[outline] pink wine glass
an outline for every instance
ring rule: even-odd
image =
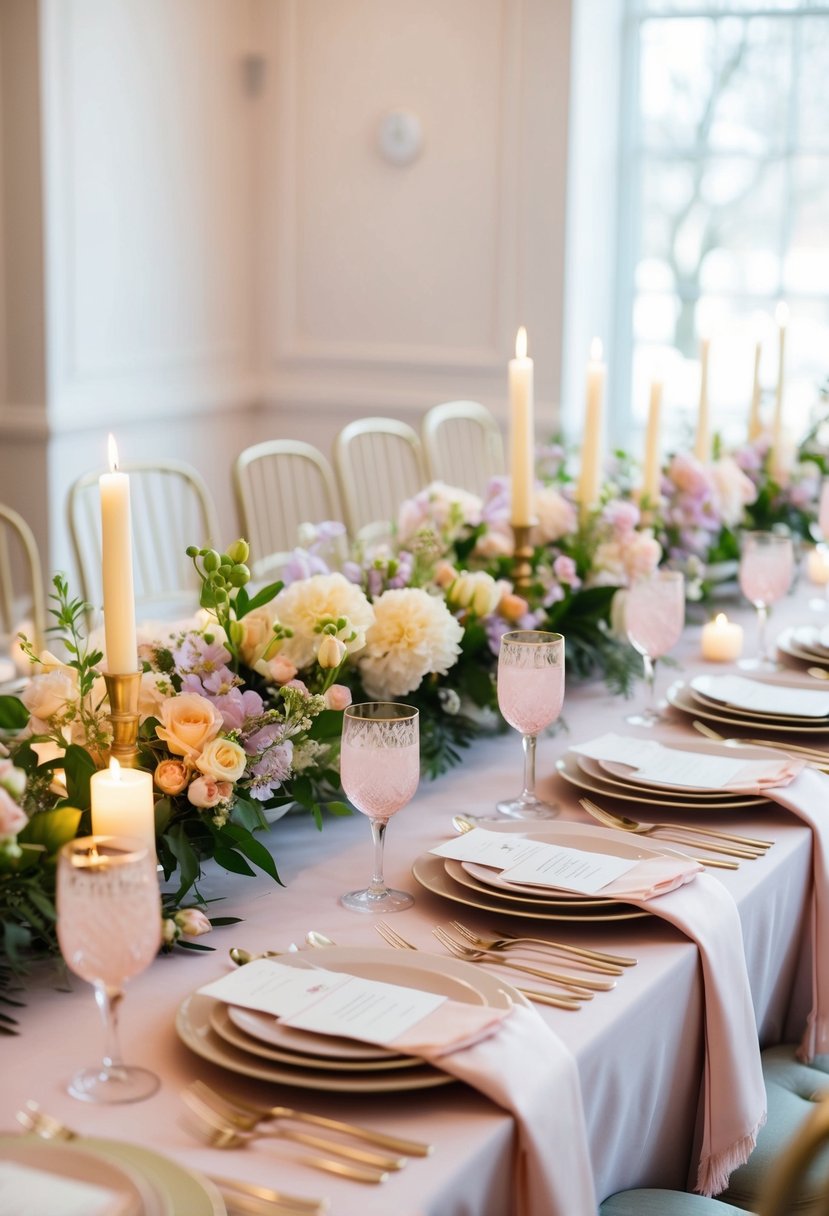
[[[385,832],[389,819],[409,802],[417,790],[420,774],[419,711],[409,705],[386,702],[374,702],[349,706],[344,713],[340,758],[340,775],[343,789],[354,806],[369,817],[374,847],[374,864],[370,885],[364,890],[353,891],[340,897],[340,904],[353,911],[383,914],[402,910],[412,905],[414,900],[410,894],[388,888],[383,877],[383,865]]]
[[[625,592],[624,611],[625,626],[629,641],[642,658],[647,689],[645,706],[641,712],[627,716],[626,721],[634,725],[649,727],[661,721],[663,717],[655,700],[656,664],[658,659],[668,653],[680,638],[684,624],[685,604],[684,578],[681,572],[659,571],[649,577],[639,579]]]
[[[140,841],[129,837],[90,836],[72,840],[60,850],[57,877],[57,931],[61,952],[69,969],[94,986],[95,998],[104,1023],[105,1045],[102,1063],[76,1073],[67,1090],[74,1098],[97,1103],[133,1102],[148,1097],[158,1089],[159,1079],[147,1069],[123,1065],[118,1040],[118,1014],[126,981],[144,971],[155,958],[161,943],[161,907],[155,855]]]
[[[756,609],[758,621],[758,653],[756,658],[740,660],[739,667],[750,670],[776,670],[776,664],[767,649],[766,629],[770,606],[788,593],[794,574],[794,550],[790,535],[772,532],[753,531],[743,533],[739,571],[739,584],[743,593]]]
[[[540,800],[535,793],[535,767],[537,738],[540,732],[557,720],[563,704],[565,676],[564,653],[564,638],[561,634],[532,630],[520,630],[503,634],[499,654],[497,684],[499,708],[508,724],[522,733],[524,756],[524,776],[522,793],[515,799],[499,802],[496,809],[503,814],[518,819],[552,818],[559,812],[559,807]]]

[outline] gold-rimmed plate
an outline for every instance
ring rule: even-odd
[[[598,761],[588,757],[577,756],[578,766],[588,778],[635,793],[658,791],[667,798],[687,801],[689,797],[698,798],[703,801],[733,799],[738,801],[748,795],[726,789],[714,790],[683,786],[674,786],[654,781],[638,779],[635,771],[628,768],[623,764],[610,761]],[[776,754],[775,758],[779,761],[780,757]]]
[[[774,719],[741,717],[735,712],[731,713],[715,710],[695,697],[687,684],[683,681],[676,681],[666,692],[668,703],[681,712],[689,715],[739,728],[756,730],[759,724],[766,731],[777,733],[798,734],[813,734],[824,735],[829,734],[829,723],[815,724],[799,723],[795,725],[782,723]]]
[[[556,769],[561,777],[581,789],[608,798],[676,809],[687,809],[699,811],[735,810],[759,805],[768,800],[759,796],[731,797],[718,800],[665,797],[661,790],[657,793],[644,787],[632,788],[628,791],[610,783],[610,779],[589,777],[579,766],[574,755],[568,753],[556,762]]]
[[[465,906],[506,916],[545,921],[572,921],[584,923],[640,919],[649,915],[645,910],[625,906],[623,911],[607,911],[608,901],[601,907],[591,911],[577,907],[559,907],[554,910],[536,910],[517,901],[499,897],[494,890],[484,894],[457,883],[449,876],[443,864],[443,859],[433,854],[425,853],[417,858],[412,867],[412,873],[417,882],[426,890],[440,897]]]
[[[607,909],[611,901],[606,898],[594,898],[583,896],[573,892],[545,890],[544,888],[525,886],[521,887],[503,882],[488,882],[488,874],[480,874],[489,867],[477,866],[473,863],[461,862],[451,859],[444,859],[444,865],[448,876],[455,882],[489,896],[493,895],[493,887],[503,892],[513,902],[524,905],[529,909],[536,908],[572,908],[574,904],[586,909],[595,908]],[[618,903],[619,910],[623,910],[623,905]]]

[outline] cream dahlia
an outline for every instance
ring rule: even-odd
[[[430,595],[422,589],[409,588],[387,590],[374,603],[375,621],[367,631],[365,648],[360,656],[360,669],[363,685],[368,695],[379,699],[404,695],[415,690],[428,673],[445,674],[458,659],[463,629],[447,608],[443,600]]]
[[[351,655],[363,648],[366,631],[374,620],[374,610],[361,589],[338,572],[300,580],[283,589],[272,603],[279,623],[293,631],[293,636],[279,643],[278,653],[301,669],[312,663],[324,635],[315,631],[319,623],[346,618],[347,626],[337,634]]]

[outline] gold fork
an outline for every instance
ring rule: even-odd
[[[816,748],[781,741],[758,738],[726,738],[705,723],[693,719],[692,725],[699,733],[710,739],[732,748],[751,746],[763,747],[804,759],[813,767],[824,769],[829,768],[829,752]]]
[[[518,991],[532,1001],[571,1011],[578,1011],[581,1007],[579,1000],[574,994],[555,994],[519,986]],[[374,925],[376,930],[388,945],[396,949],[417,950],[418,948],[403,938],[394,930],[384,922],[379,922]]]
[[[433,1151],[433,1146],[427,1143],[395,1136],[357,1125],[327,1117],[308,1113],[286,1106],[265,1107],[247,1103],[240,1099],[222,1094],[200,1081],[195,1081],[189,1087],[189,1091],[212,1108],[228,1122],[245,1131],[255,1130],[260,1123],[270,1120],[285,1119],[303,1122],[356,1138],[398,1154],[409,1156],[429,1156]]]
[[[470,962],[478,962],[494,965],[528,974],[566,988],[569,994],[579,1000],[591,1000],[597,992],[611,991],[616,985],[615,980],[602,981],[572,976],[540,969],[504,957],[501,952],[471,946],[459,941],[440,926],[436,926],[432,931],[437,940],[458,958]]]
[[[605,827],[617,830],[631,832],[635,834],[650,834],[650,825],[641,828],[631,820],[626,821],[635,826],[627,827],[620,820],[606,812],[588,799],[581,799],[580,803],[587,812]],[[734,870],[739,869],[739,862],[715,858],[693,856],[689,854],[689,858],[706,868],[713,867]],[[671,838],[671,843],[689,846],[694,842],[676,836]],[[665,841],[669,838],[662,836]]]
[[[188,1110],[186,1123],[191,1132],[204,1143],[216,1148],[229,1149],[245,1147],[259,1139],[287,1138],[308,1145],[312,1145],[316,1137],[306,1137],[304,1133],[293,1134],[291,1129],[264,1131],[243,1131],[224,1120],[214,1111],[201,1102],[193,1101],[192,1095],[185,1091],[183,1095]],[[388,1179],[388,1171],[339,1159],[311,1154],[304,1154],[296,1161],[321,1171],[368,1184],[380,1184]],[[325,1142],[327,1151],[333,1150]]]
[[[560,943],[529,937],[504,935],[500,937],[493,937],[476,934],[460,922],[452,921],[449,925],[473,945],[495,951],[505,951],[516,948],[525,950],[537,948],[538,953],[542,953],[546,950],[563,951],[572,958],[572,965],[589,968],[613,975],[621,975],[624,968],[637,965],[638,960],[630,956],[618,956]],[[597,959],[606,960],[606,965],[600,965]]]
[[[642,835],[655,835],[668,840],[686,845],[691,844],[746,860],[755,860],[765,855],[766,849],[747,844],[743,846],[710,842],[694,838],[695,828],[686,828],[682,825],[674,825],[666,823],[651,823],[635,820],[624,815],[606,810],[587,798],[582,798],[579,803],[585,810],[605,826]]]

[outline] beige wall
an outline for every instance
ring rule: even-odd
[[[232,533],[229,471],[233,455],[252,440],[275,434],[308,438],[327,451],[339,426],[360,413],[384,413],[413,418],[440,399],[478,397],[504,418],[506,363],[518,324],[527,324],[536,370],[541,432],[553,429],[560,382],[570,0],[3,0],[0,10],[0,129],[2,140],[0,331],[0,495],[36,521],[41,542],[49,535],[50,563],[67,563],[64,492],[77,474],[102,462],[106,430],[117,431],[124,458],[169,454],[193,461],[208,478]],[[425,133],[422,154],[410,166],[391,166],[377,152],[376,133],[381,114],[398,106],[416,112]],[[40,258],[45,243],[46,295]]]

